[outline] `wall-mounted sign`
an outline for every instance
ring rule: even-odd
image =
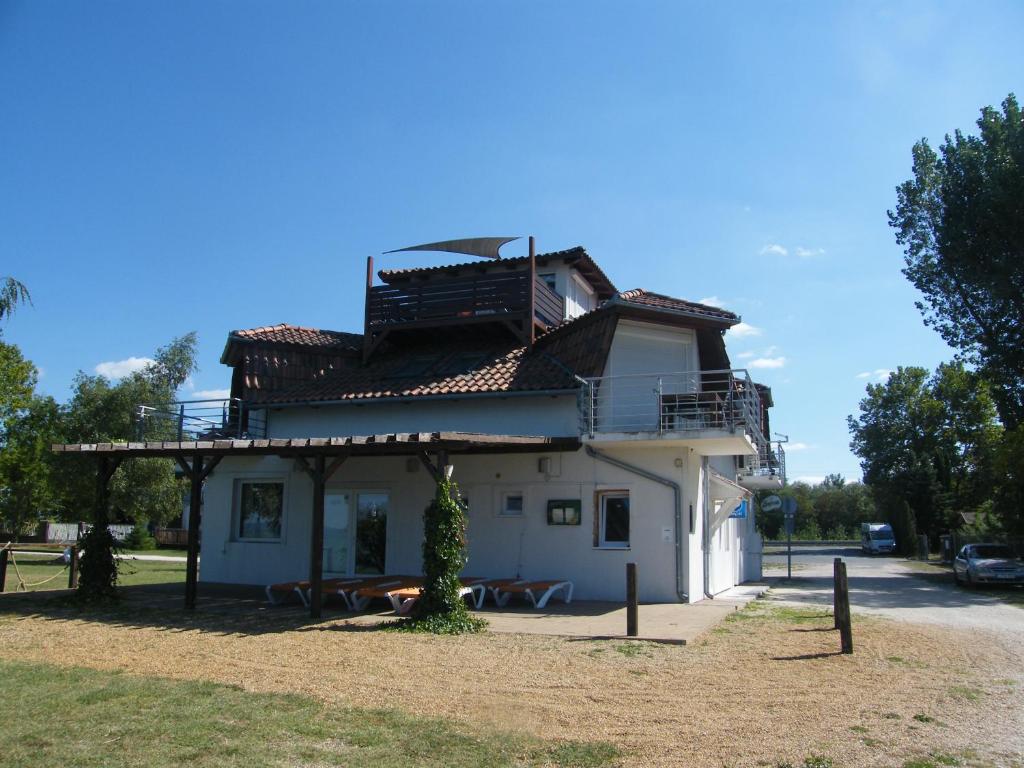
[[[748,503],[747,500],[742,500],[739,504],[729,516],[730,518],[737,519],[746,519],[747,515],[747,507]]]
[[[581,525],[581,500],[577,499],[572,500],[549,500],[547,503],[547,521],[549,525]]]
[[[782,508],[782,499],[776,495],[772,495],[765,498],[761,501],[761,509],[765,512],[773,512]]]

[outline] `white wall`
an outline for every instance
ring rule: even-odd
[[[563,578],[573,579],[579,599],[625,599],[625,563],[637,562],[642,601],[676,602],[673,493],[669,488],[578,453],[453,456],[454,476],[469,501],[469,560],[465,574],[495,577],[519,576],[532,579]],[[293,462],[274,457],[224,459],[207,482],[203,516],[201,581],[262,584],[308,577],[311,506],[311,480],[294,470]],[[349,459],[332,479],[327,488],[387,490],[391,496],[388,524],[387,569],[390,573],[421,573],[422,512],[433,492],[432,480],[422,467],[409,473],[406,457]],[[281,542],[268,543],[234,541],[232,508],[235,479],[247,477],[284,477],[286,498]],[[701,599],[699,524],[696,537],[688,535],[686,516],[691,503],[699,520],[699,458],[683,455],[680,449],[647,449],[607,453],[683,484],[684,538],[691,600]],[[595,490],[625,489],[630,492],[631,519],[630,548],[613,550],[594,548]],[[580,526],[549,526],[545,520],[548,499],[579,498],[583,504]],[[525,493],[525,514],[520,518],[497,517],[501,490],[516,490]],[[550,475],[537,471],[540,456],[552,458]]]
[[[268,437],[275,438],[380,434],[394,432],[458,431],[497,434],[543,436],[577,436],[579,432],[579,419],[576,394],[555,396],[539,395],[499,397],[491,396],[453,400],[432,400],[395,403],[378,403],[288,407],[270,411],[268,418]]]

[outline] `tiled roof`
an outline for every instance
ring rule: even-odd
[[[358,334],[296,326],[282,323],[276,325],[233,331],[228,336],[247,341],[257,341],[275,344],[289,344],[327,349],[344,349],[354,351],[361,351],[363,336]]]
[[[619,292],[612,300],[614,302],[674,311],[701,316],[734,324],[740,321],[739,316],[732,312],[717,307],[684,300],[640,289]]]
[[[547,354],[538,352],[528,353],[524,347],[507,343],[497,347],[475,346],[457,342],[410,349],[395,348],[377,353],[366,364],[335,372],[315,381],[303,382],[284,388],[266,392],[251,392],[253,401],[265,403],[316,402],[523,391],[566,390],[577,387],[578,383],[570,371]]]

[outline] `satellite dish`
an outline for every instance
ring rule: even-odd
[[[456,253],[494,259],[500,259],[499,249],[504,245],[520,238],[516,237],[481,237],[450,240],[411,246],[384,252],[388,254],[397,252],[420,251],[432,251]]]

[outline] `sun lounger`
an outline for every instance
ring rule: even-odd
[[[335,596],[340,598],[345,604],[347,611],[357,610],[353,602],[353,594],[359,590],[374,587],[383,583],[392,583],[401,577],[391,576],[379,576],[363,577],[353,576],[327,580],[322,585],[324,596]]]
[[[422,594],[422,586],[391,588],[385,586],[380,588],[384,596],[390,600],[396,613],[406,615]],[[472,605],[475,609],[480,609],[487,590],[483,584],[486,579],[479,579],[473,579],[471,584],[463,584],[459,592],[460,597],[470,597]]]
[[[304,606],[308,606],[307,594],[310,586],[308,581],[294,581],[267,585],[265,591],[268,602],[275,606],[285,601],[288,596],[294,593],[298,596]]]
[[[571,603],[573,591],[573,582],[565,580],[531,581],[525,580],[500,580],[487,582],[487,587],[491,592],[497,606],[502,607],[508,603],[512,594],[524,594],[531,602],[534,608],[542,609],[556,593],[561,592],[561,597],[566,604]]]
[[[422,579],[414,577],[388,577],[391,579],[377,582],[379,583],[360,586],[350,590],[347,595],[351,610],[363,611],[373,598],[383,598],[391,600],[389,593],[405,589],[422,587]]]

